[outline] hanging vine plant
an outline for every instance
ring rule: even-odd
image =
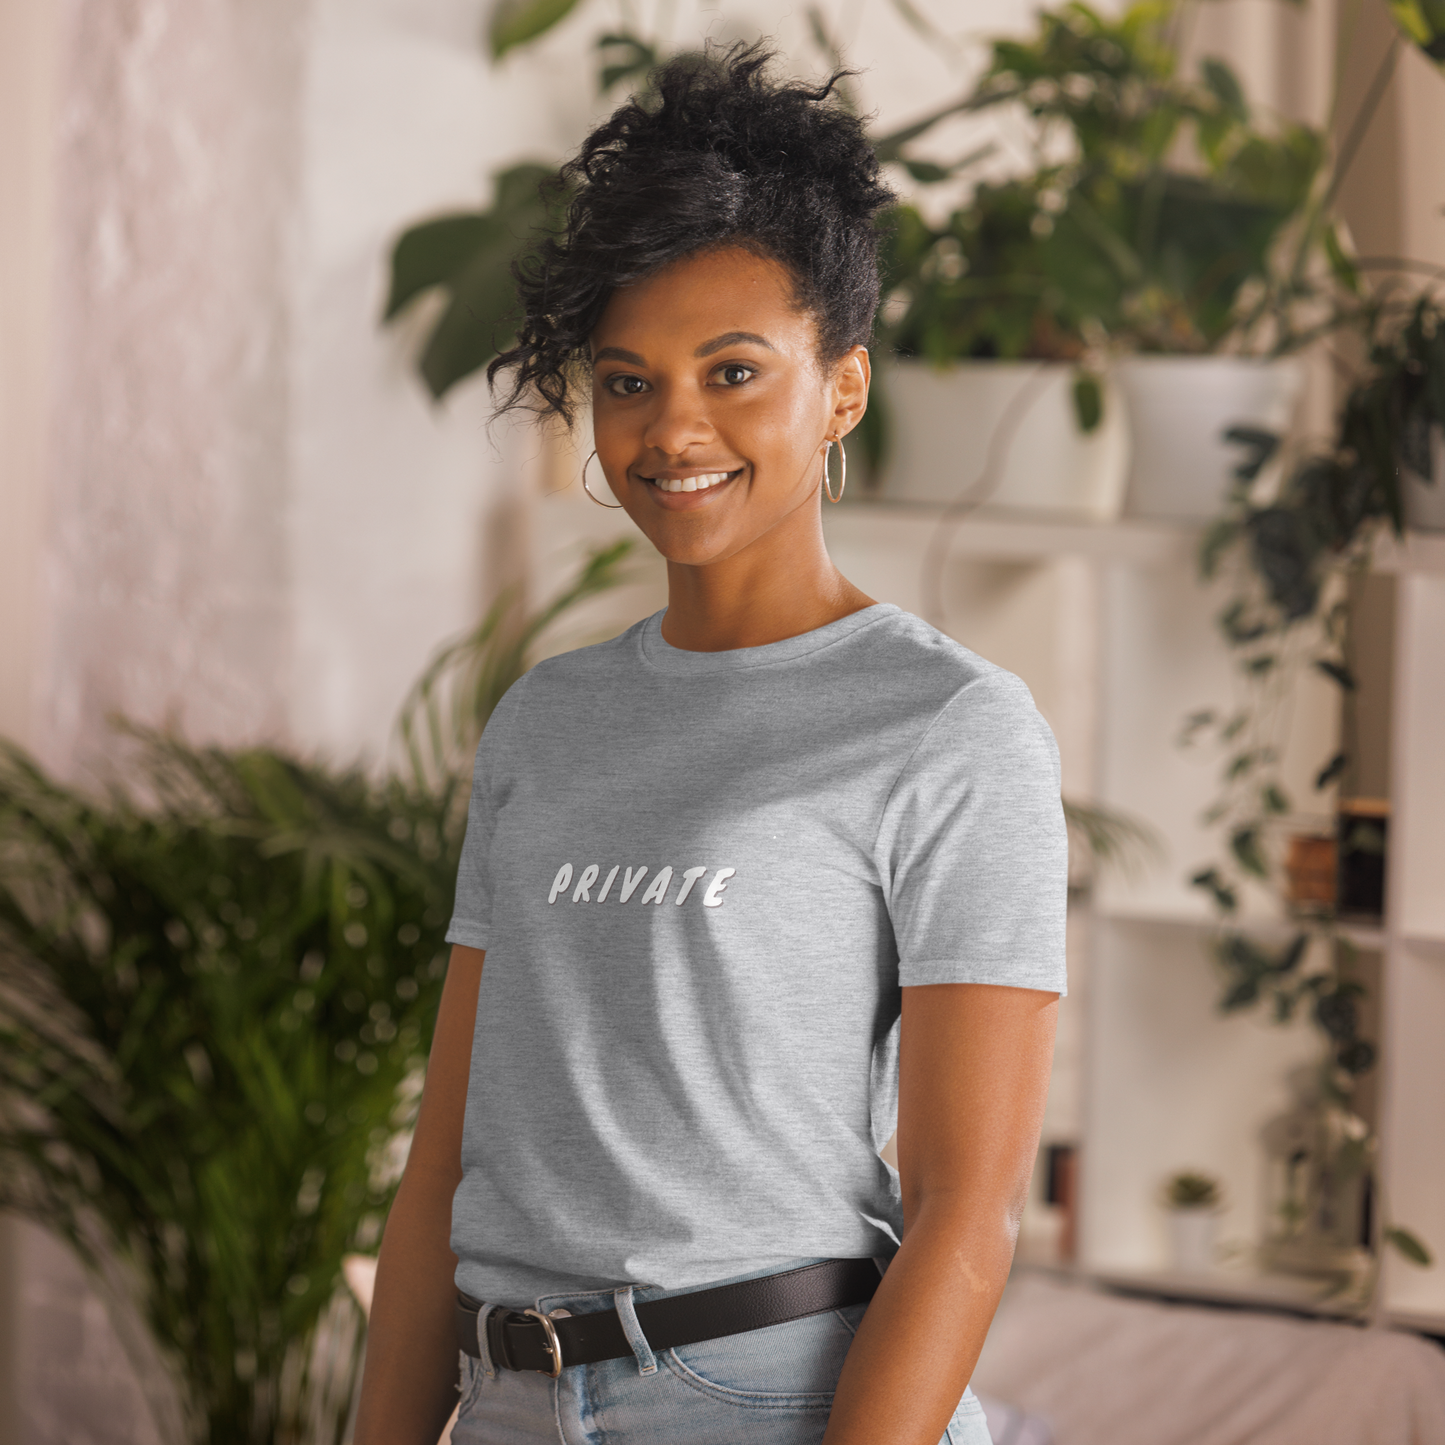
[[[1346,652],[1349,579],[1369,571],[1382,540],[1403,535],[1402,478],[1410,472],[1429,485],[1445,486],[1433,472],[1432,435],[1445,427],[1445,307],[1431,290],[1402,303],[1388,294],[1362,312],[1370,348],[1365,369],[1346,397],[1331,446],[1294,459],[1276,496],[1258,496],[1260,477],[1281,452],[1280,436],[1242,427],[1227,434],[1242,452],[1225,512],[1201,541],[1200,570],[1204,580],[1230,579],[1232,592],[1217,621],[1235,660],[1240,702],[1232,712],[1204,709],[1186,719],[1180,742],[1191,747],[1211,739],[1223,754],[1218,795],[1204,817],[1225,842],[1221,857],[1194,872],[1190,883],[1208,896],[1222,925],[1212,948],[1223,978],[1220,1009],[1229,1013],[1263,1006],[1279,1024],[1306,1013],[1326,1042],[1326,1086],[1342,1104],[1377,1061],[1376,1044],[1360,1032],[1364,986],[1348,974],[1356,951],[1331,904],[1303,917],[1287,943],[1265,943],[1239,923],[1244,897],[1252,886],[1284,894],[1274,834],[1296,807],[1281,773],[1290,702],[1306,670],[1322,674],[1346,695],[1357,690]],[[1432,1262],[1428,1249],[1409,1231],[1391,1225],[1383,1237],[1420,1266]],[[1321,794],[1344,775],[1351,759],[1339,752],[1320,761],[1313,788]]]

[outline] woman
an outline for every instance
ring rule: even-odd
[[[452,1362],[464,1351],[459,1443],[552,1441],[865,1445],[979,1445],[989,1434],[967,1384],[1005,1281],[1037,1142],[1063,974],[1065,847],[1054,742],[1021,683],[895,607],[876,604],[840,575],[825,552],[819,512],[829,453],[861,420],[869,386],[868,338],[878,295],[874,216],[888,198],[860,125],[823,89],[771,84],[757,49],[665,69],[652,104],[623,106],[582,148],[567,229],[522,270],[520,340],[492,369],[512,372],[511,406],[529,397],[571,422],[579,385],[589,385],[596,454],[583,478],[602,501],[601,478],[668,563],[668,609],[609,642],[542,662],[509,691],[482,738],[450,940],[454,944],[416,1136],[381,1250],[357,1445],[432,1445],[456,1398]],[[897,1122],[898,1171],[877,1156]]]

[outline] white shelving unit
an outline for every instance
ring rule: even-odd
[[[1186,528],[1131,521],[1103,524],[981,510],[952,525],[941,585],[949,632],[1028,681],[1060,741],[1066,790],[1147,822],[1161,840],[1161,857],[1131,874],[1106,873],[1071,928],[1072,997],[1065,1002],[1046,1136],[1081,1144],[1079,1268],[1105,1283],[1164,1294],[1330,1313],[1339,1308],[1307,1282],[1253,1274],[1246,1265],[1193,1281],[1168,1274],[1159,1185],[1171,1171],[1202,1168],[1223,1179],[1229,1208],[1223,1236],[1243,1248],[1264,1234],[1264,1157],[1258,1130],[1289,1103],[1286,1074],[1319,1058],[1320,1038],[1306,1021],[1281,1028],[1254,1014],[1224,1017],[1217,1010],[1219,982],[1205,949],[1213,918],[1187,875],[1218,852],[1219,841],[1197,821],[1216,789],[1219,755],[1180,748],[1180,723],[1198,707],[1229,707],[1234,686],[1230,660],[1214,629],[1217,602],[1195,579],[1197,534]],[[1383,550],[1381,567],[1397,575],[1389,892],[1386,923],[1348,930],[1357,949],[1380,956],[1382,1006],[1378,1112],[1383,1219],[1406,1223],[1445,1256],[1445,537],[1415,536]],[[936,541],[942,508],[863,501],[825,510],[830,549],[843,572],[873,596],[925,613],[920,567]],[[1304,678],[1298,692],[1284,774],[1294,798],[1309,799],[1314,771],[1336,750],[1339,695],[1325,679]],[[1403,1325],[1445,1333],[1445,1264],[1424,1272],[1387,1256],[1380,1297],[1384,1316]],[[1291,922],[1263,895],[1245,905],[1250,926],[1285,933]]]
[[[942,581],[946,629],[966,645],[1024,678],[1059,739],[1066,793],[1133,814],[1160,835],[1161,856],[1129,877],[1107,874],[1070,923],[1071,993],[1063,1007],[1044,1139],[1082,1145],[1079,1269],[1117,1287],[1326,1313],[1337,1308],[1308,1283],[1231,1268],[1194,1282],[1169,1274],[1158,1185],[1175,1168],[1201,1167],[1223,1178],[1229,1204],[1224,1239],[1245,1245],[1263,1234],[1261,1124],[1288,1105],[1287,1072],[1318,1057],[1319,1035],[1304,1021],[1282,1029],[1255,1015],[1220,1017],[1218,980],[1205,950],[1212,916],[1185,878],[1220,845],[1196,820],[1213,796],[1219,758],[1177,746],[1181,721],[1197,707],[1229,705],[1233,685],[1230,661],[1213,628],[1217,602],[1196,581],[1197,533],[1185,528],[1127,520],[1104,524],[987,509],[952,526]],[[1445,1255],[1445,539],[1416,535],[1386,550],[1381,564],[1397,576],[1390,894],[1386,926],[1351,930],[1358,948],[1380,955],[1384,998],[1378,1116],[1384,1217],[1410,1225]],[[841,570],[868,594],[928,617],[922,571],[942,514],[941,507],[852,501],[824,510],[829,546]],[[545,473],[525,525],[531,583],[540,597],[570,575],[585,546],[632,532],[625,521],[586,502],[569,461]],[[1325,679],[1304,679],[1284,772],[1296,798],[1310,798],[1314,772],[1336,748],[1339,693]],[[1403,1325],[1445,1333],[1445,1264],[1425,1273],[1388,1258],[1381,1296],[1387,1317]],[[568,633],[565,646],[613,629],[666,604],[661,564],[644,544],[637,585],[592,603]],[[1252,926],[1289,928],[1261,897],[1248,905]]]

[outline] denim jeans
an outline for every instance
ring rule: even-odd
[[[623,1290],[542,1298],[537,1308],[578,1314],[617,1307],[634,1349],[633,1356],[565,1369],[556,1381],[539,1373],[510,1371],[464,1355],[461,1405],[452,1437],[454,1445],[716,1445],[819,1445],[825,1430],[839,1373],[866,1305],[848,1307],[749,1332],[654,1353],[635,1323],[632,1304],[687,1291],[629,1287]],[[967,1390],[938,1445],[992,1445],[981,1405]]]

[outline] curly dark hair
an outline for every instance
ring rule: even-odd
[[[834,361],[854,345],[869,343],[879,294],[875,214],[892,200],[861,122],[843,106],[834,92],[849,72],[837,71],[822,86],[774,82],[767,74],[774,53],[759,43],[675,59],[654,73],[652,95],[629,100],[590,135],[559,178],[572,192],[564,231],[541,240],[514,267],[523,314],[514,344],[488,366],[489,384],[511,373],[501,411],[539,397],[538,411],[574,420],[577,366],[588,357],[589,338],[613,291],[692,253],[739,245],[781,263],[790,274],[796,303],[815,318],[821,360]]]

